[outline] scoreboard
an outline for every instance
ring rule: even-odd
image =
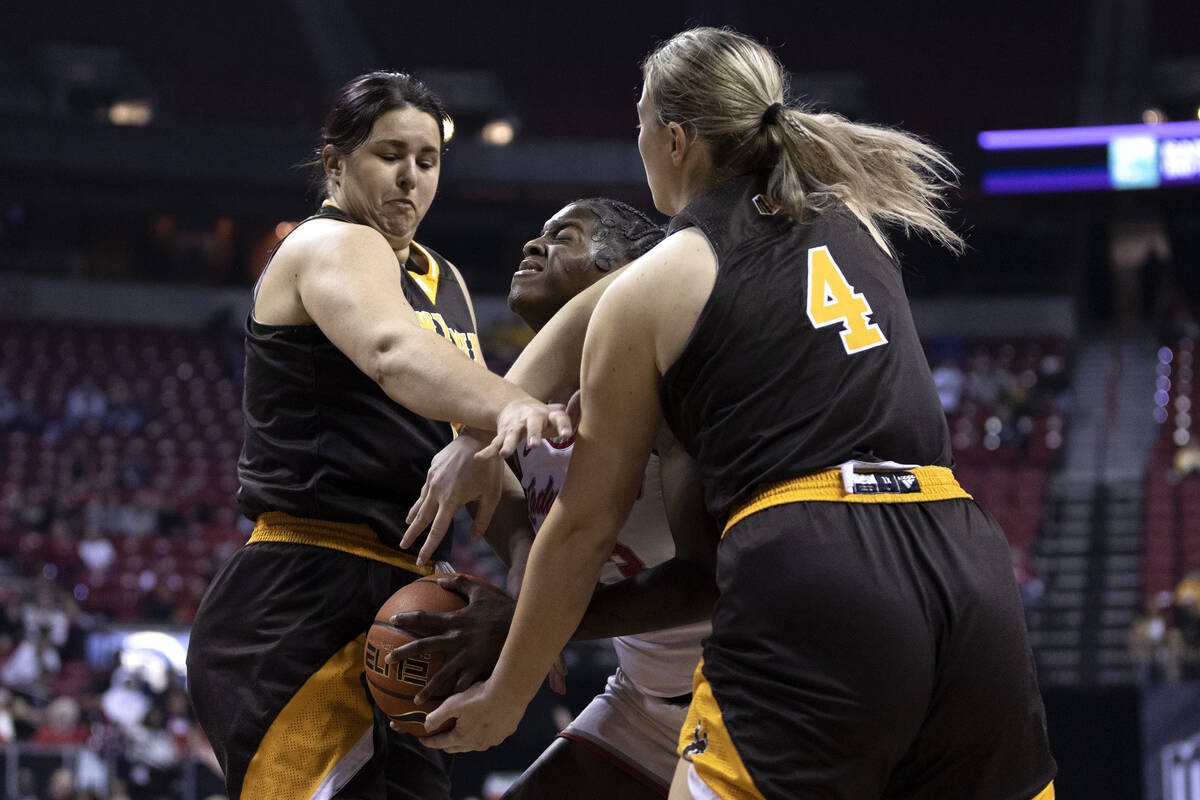
[[[1200,184],[1200,125],[1200,121],[1042,129],[982,131],[977,138],[985,157],[981,183],[985,194],[1014,194],[1083,191],[1134,190]]]

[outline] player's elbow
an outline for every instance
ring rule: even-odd
[[[404,331],[387,331],[379,334],[372,339],[365,354],[362,370],[383,388],[392,399],[406,406],[411,404],[412,398],[406,396],[405,387],[420,386],[419,366],[413,357],[415,348],[410,340],[411,335]]]

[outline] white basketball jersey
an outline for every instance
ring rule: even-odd
[[[711,632],[711,622],[702,622],[633,636],[613,637],[613,643],[622,671],[646,693],[662,697],[674,697],[691,692],[693,672],[701,656],[700,640]],[[602,568],[599,581],[604,584],[614,583],[674,557],[674,544],[664,510],[658,456],[651,454],[641,491],[619,536],[612,554]],[[562,444],[543,439],[540,445],[531,448],[523,444],[517,450],[530,521],[535,533],[540,529],[565,480],[574,441],[573,437]]]

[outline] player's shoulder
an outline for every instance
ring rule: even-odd
[[[605,294],[615,293],[624,302],[660,304],[666,296],[685,300],[687,295],[698,292],[706,298],[715,279],[717,263],[715,254],[707,238],[695,228],[686,228],[671,235],[625,268]]]
[[[381,233],[366,225],[330,218],[319,218],[307,221],[291,232],[281,244],[277,252],[277,257],[290,260],[294,259],[307,262],[329,260],[340,261],[348,257],[356,257],[364,255],[384,255],[392,252],[388,243]]]

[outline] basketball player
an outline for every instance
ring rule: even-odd
[[[996,524],[959,486],[952,475],[948,431],[905,298],[900,270],[881,228],[889,222],[928,234],[954,250],[962,244],[941,218],[938,200],[952,168],[941,154],[909,135],[790,107],[781,65],[765,47],[732,31],[701,28],[680,33],[654,51],[644,62],[638,143],[656,208],[673,217],[665,241],[628,268],[603,294],[589,325],[583,363],[582,414],[566,484],[533,545],[513,624],[491,678],[446,701],[426,719],[429,731],[456,719],[453,730],[423,740],[453,752],[488,747],[510,734],[554,657],[577,625],[597,575],[638,492],[661,412],[700,467],[709,512],[725,522],[717,557],[718,602],[695,681],[672,798],[947,798],[1021,800],[1052,798],[1055,771],[1005,536]],[[490,451],[508,453],[507,437],[498,436]]]
[[[571,430],[564,411],[548,407],[484,369],[469,295],[455,266],[413,238],[438,189],[446,112],[435,94],[406,74],[375,71],[347,83],[327,118],[317,153],[327,196],[320,209],[278,244],[261,276],[246,324],[245,443],[238,466],[240,508],[257,523],[248,543],[216,575],[194,620],[188,656],[189,691],[199,718],[225,773],[229,798],[449,798],[446,757],[390,730],[362,685],[364,638],[377,609],[396,589],[434,570],[400,548],[400,519],[419,491],[429,459],[452,438],[449,419],[485,428],[515,423],[534,438]]]
[[[599,578],[606,587],[589,609],[576,639],[640,630],[651,632],[612,639],[620,663],[603,693],[590,703],[504,795],[509,800],[534,800],[547,797],[665,799],[677,760],[674,750],[690,699],[691,677],[700,655],[700,639],[712,630],[707,620],[665,629],[688,594],[694,619],[710,611],[712,592],[696,591],[694,584],[678,583],[674,601],[664,594],[664,587],[646,588],[657,576],[645,576],[632,595],[623,580],[688,553],[676,550],[664,506],[664,488],[658,454],[650,458],[640,496]],[[546,222],[540,235],[524,245],[524,259],[513,276],[508,300],[510,308],[538,332],[574,297],[660,242],[664,231],[629,205],[608,199],[588,199],[568,204]],[[521,493],[509,493],[495,513],[488,539],[510,565],[510,590],[516,596],[531,537],[541,525],[566,476],[573,442],[544,440],[538,446],[520,445],[512,457]],[[432,636],[393,651],[393,660],[444,647],[450,659],[417,700],[453,689],[457,665],[466,661],[464,637],[446,633],[456,626],[465,631],[477,627],[463,618],[496,597],[469,591],[464,582],[447,579],[474,600],[467,610],[454,614],[401,614],[393,619],[398,626]],[[675,528],[709,526],[684,518],[683,498],[671,497]],[[572,394],[579,374],[577,362],[568,366],[560,400]],[[670,471],[683,453],[673,448],[668,434],[660,444]],[[472,658],[489,669],[498,649]],[[502,633],[511,621],[511,608],[494,620]],[[687,533],[715,538],[715,532],[692,530]],[[695,536],[679,536],[682,548]],[[666,490],[669,496],[674,481],[668,476]],[[411,530],[425,527],[422,519]],[[450,447],[464,448],[462,440]]]

